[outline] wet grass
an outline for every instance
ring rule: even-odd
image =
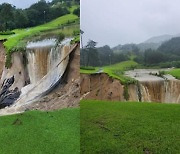
[[[0,153],[3,154],[17,154],[15,153],[22,154],[59,154],[57,153],[67,154],[69,153],[78,154],[80,150],[80,129],[79,122],[80,124],[79,117],[79,108],[75,109],[65,109],[58,111],[49,112],[33,111],[29,111],[22,114],[0,117]]]
[[[122,84],[129,84],[137,82],[133,79],[124,75],[125,71],[134,69],[134,67],[135,69],[138,65],[139,64],[131,60],[130,61],[126,61],[111,65],[102,67],[94,67],[94,69],[88,69],[89,67],[82,68],[80,69],[80,73],[85,74],[91,74],[96,73],[100,70],[105,73],[109,75],[110,77],[120,80]],[[91,66],[90,68],[92,68]]]
[[[72,14],[68,14],[68,15],[63,16],[56,19],[50,22],[43,25],[38,26],[36,27],[24,29],[18,29],[14,30],[15,34],[14,35],[6,36],[1,36],[0,39],[4,39],[4,38],[8,39],[4,44],[6,49],[8,52],[12,52],[12,50],[16,50],[15,49],[18,45],[18,43],[22,40],[27,37],[33,37],[39,35],[41,32],[55,29],[59,28],[61,25],[66,24],[68,23],[66,22],[74,21],[78,19],[78,17]]]
[[[104,67],[103,68],[104,72],[108,74],[110,77],[115,78],[121,81],[122,84],[127,84],[136,82],[135,81],[135,80],[131,78],[124,75],[124,72],[128,70],[131,70],[137,67],[138,65],[137,63],[131,60],[132,61],[126,61],[112,65]]]
[[[83,100],[81,103],[80,117],[81,123],[80,129],[81,131],[81,154],[110,153],[116,154],[123,153],[140,153],[144,154],[159,153],[179,153],[180,149],[180,107],[179,105],[167,104],[145,103],[129,102],[116,102],[98,101]]]
[[[6,49],[6,56],[7,54],[6,61],[6,66],[8,69],[11,65],[11,54],[14,52],[20,51],[21,52],[25,51],[26,46],[26,42],[29,40],[31,40],[36,37],[40,37],[43,35],[47,35],[47,33],[52,33],[53,30],[53,35],[59,35],[59,33],[64,33],[66,37],[67,36],[71,36],[76,38],[78,36],[74,36],[73,32],[79,30],[79,19],[76,15],[70,14],[69,14],[58,18],[52,21],[42,25],[30,28],[22,29],[17,29],[12,31],[16,33],[12,35],[0,35],[0,40],[8,39],[6,40],[8,41],[4,42],[4,45]],[[74,27],[75,25],[76,27],[76,28]]]
[[[174,69],[168,72],[168,73],[175,77],[175,78],[180,79],[180,69]]]
[[[98,72],[99,68],[98,67],[94,67],[88,66],[90,67],[81,67],[80,69],[80,73],[85,74],[93,74],[97,72]]]

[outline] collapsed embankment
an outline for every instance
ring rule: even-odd
[[[81,87],[80,89],[81,99],[94,99],[103,100],[124,101],[136,101],[151,102],[172,103],[180,103],[180,81],[175,79],[168,80],[164,80],[140,81],[136,82],[138,83],[127,85],[123,85],[119,80],[111,78],[107,74],[103,73],[98,73],[100,74],[81,74]]]
[[[69,70],[73,72],[79,72],[79,66],[76,64],[80,57],[78,51],[79,53],[79,44],[70,45],[70,39],[62,41],[59,45],[55,43],[48,45],[38,41],[38,47],[36,42],[28,46],[25,53],[17,52],[12,54],[12,66],[8,70],[4,65],[2,71],[1,84],[2,86],[1,93],[3,90],[2,99],[1,103],[9,105],[8,101],[13,101],[13,105],[0,110],[0,115],[11,114],[31,109],[37,109],[48,110],[57,109],[65,107],[78,106],[79,100],[79,79],[77,74],[72,74]],[[14,88],[21,93],[20,97],[16,100],[12,100],[15,98],[12,98],[13,94]],[[67,103],[75,97],[76,99],[71,103],[73,104]],[[75,83],[74,89],[69,85],[74,85]],[[50,96],[51,93],[54,97],[50,98],[49,94]],[[67,96],[67,90],[70,94]],[[66,94],[66,98],[62,96]],[[12,83],[8,84],[10,80]],[[1,43],[1,49],[3,47]],[[66,92],[62,93],[62,91],[66,91]],[[9,95],[4,95],[7,93]],[[4,49],[1,51],[4,52]]]

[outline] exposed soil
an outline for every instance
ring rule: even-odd
[[[128,85],[126,91],[123,89],[125,89],[124,85],[121,84],[119,80],[115,79],[113,79],[106,74],[104,73],[97,73],[95,74],[81,74],[81,84],[80,89],[81,99],[100,100],[121,101],[125,101],[125,98],[129,101],[141,102],[150,102],[171,103],[180,103],[180,80],[169,78],[169,80],[158,77],[154,77],[152,81],[148,81],[150,74],[145,82],[145,76],[142,81],[140,79],[139,83],[133,84]],[[128,98],[127,98],[124,96],[128,96]],[[154,79],[156,78],[157,80]]]
[[[5,63],[5,49],[3,43],[3,41],[0,41],[0,78],[1,78],[3,70]]]
[[[80,64],[79,65],[80,57],[80,47],[78,46],[75,51],[71,53],[70,57],[70,61],[68,65],[68,67],[63,78],[63,82],[62,82],[51,92],[47,95],[43,97],[38,101],[34,103],[27,107],[28,110],[53,110],[72,107],[77,107],[79,106],[80,96],[80,90],[79,92],[80,86],[80,76],[79,72]]]
[[[103,73],[98,73],[100,74],[90,74],[92,75],[83,74],[79,75],[81,76],[81,84],[80,89],[81,99],[88,99],[101,100],[105,100],[120,101],[124,100],[123,93],[123,86],[120,82],[120,81],[109,77],[107,74]]]

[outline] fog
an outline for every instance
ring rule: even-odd
[[[101,46],[107,44],[111,46],[111,47],[119,44],[132,43],[138,43],[143,42],[153,36],[168,34],[178,34],[180,31],[179,29],[180,25],[180,10],[179,8],[180,4],[180,0],[118,0],[81,0],[81,29],[85,32],[83,36],[83,43],[85,44],[90,39],[98,42],[98,46]]]

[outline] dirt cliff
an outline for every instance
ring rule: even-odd
[[[80,47],[78,44],[78,46],[70,55],[70,60],[66,71],[63,77],[63,79],[61,83],[52,91],[47,95],[43,97],[39,100],[28,106],[27,105],[27,109],[34,110],[34,109],[41,110],[54,110],[64,108],[73,107],[77,107],[79,106],[80,96],[80,76],[79,72],[80,64],[79,65],[80,57]]]
[[[98,73],[100,74],[81,74],[81,80],[80,89],[81,99],[101,100],[122,101],[134,101],[151,102],[172,103],[180,103],[180,80],[173,79],[171,80],[145,81],[140,81],[134,84],[131,84],[126,86],[122,85],[120,81],[116,79],[110,78],[107,74],[103,73]]]
[[[104,73],[99,73],[101,74],[93,74],[89,75],[85,74],[81,74],[81,83],[80,87],[81,99],[86,99],[109,100],[116,101],[114,100],[120,101],[124,100],[123,93],[124,90],[123,89],[124,86],[120,83],[120,81],[109,77],[108,75]]]

